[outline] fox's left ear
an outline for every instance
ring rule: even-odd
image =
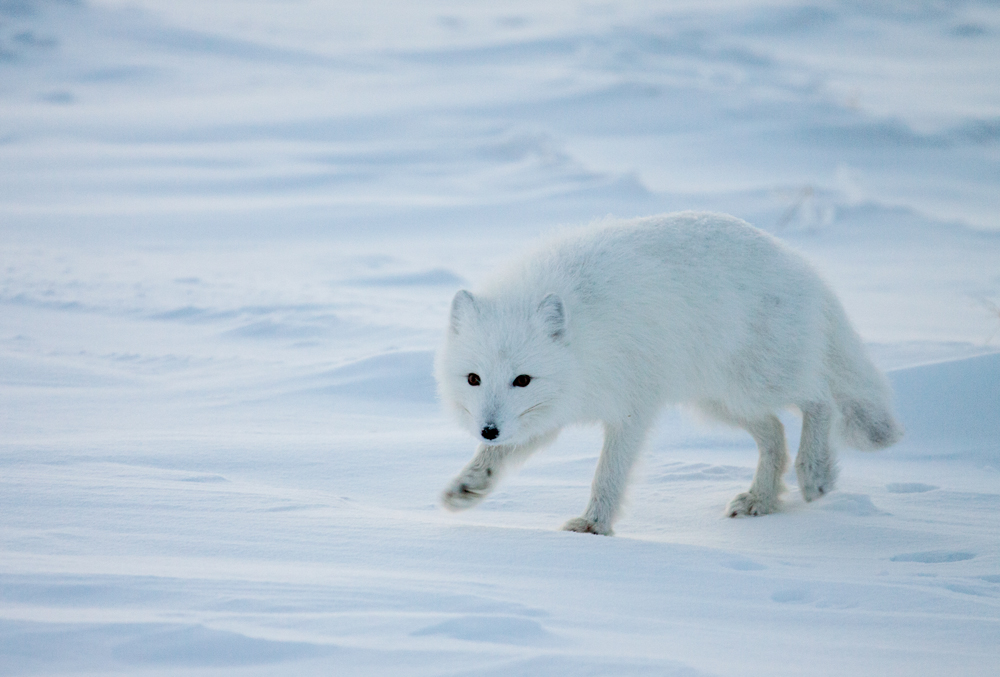
[[[560,297],[554,293],[550,293],[543,298],[538,308],[538,312],[541,318],[546,331],[551,338],[557,341],[562,341],[566,340],[567,319],[564,305]]]

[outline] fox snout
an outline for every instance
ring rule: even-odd
[[[481,436],[486,440],[491,441],[495,439],[499,436],[500,432],[498,428],[492,423],[487,423],[487,425],[482,428],[481,432]]]

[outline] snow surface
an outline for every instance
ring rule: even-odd
[[[0,0],[0,675],[997,675],[1000,655],[1000,7],[994,2],[795,2],[395,1]],[[612,214],[626,217],[689,208],[727,211],[778,234],[813,260],[840,295],[876,360],[890,372],[908,437],[879,454],[843,453],[839,492],[808,505],[792,490],[780,515],[727,520],[723,506],[750,481],[756,458],[750,437],[665,411],[613,539],[560,532],[558,525],[583,510],[600,442],[598,429],[569,429],[478,509],[457,515],[439,509],[437,494],[471,455],[474,443],[439,413],[430,366],[452,294],[544,232]]]

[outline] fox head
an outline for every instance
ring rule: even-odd
[[[543,298],[510,300],[476,296],[465,290],[456,293],[451,306],[450,323],[444,343],[437,357],[436,372],[442,398],[464,427],[485,444],[520,444],[561,426],[565,420],[569,394],[572,390],[573,361],[569,346],[567,310],[559,296],[550,293]]]

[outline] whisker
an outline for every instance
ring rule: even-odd
[[[533,411],[541,407],[548,405],[550,401],[544,401],[535,404],[519,414],[518,419]]]

